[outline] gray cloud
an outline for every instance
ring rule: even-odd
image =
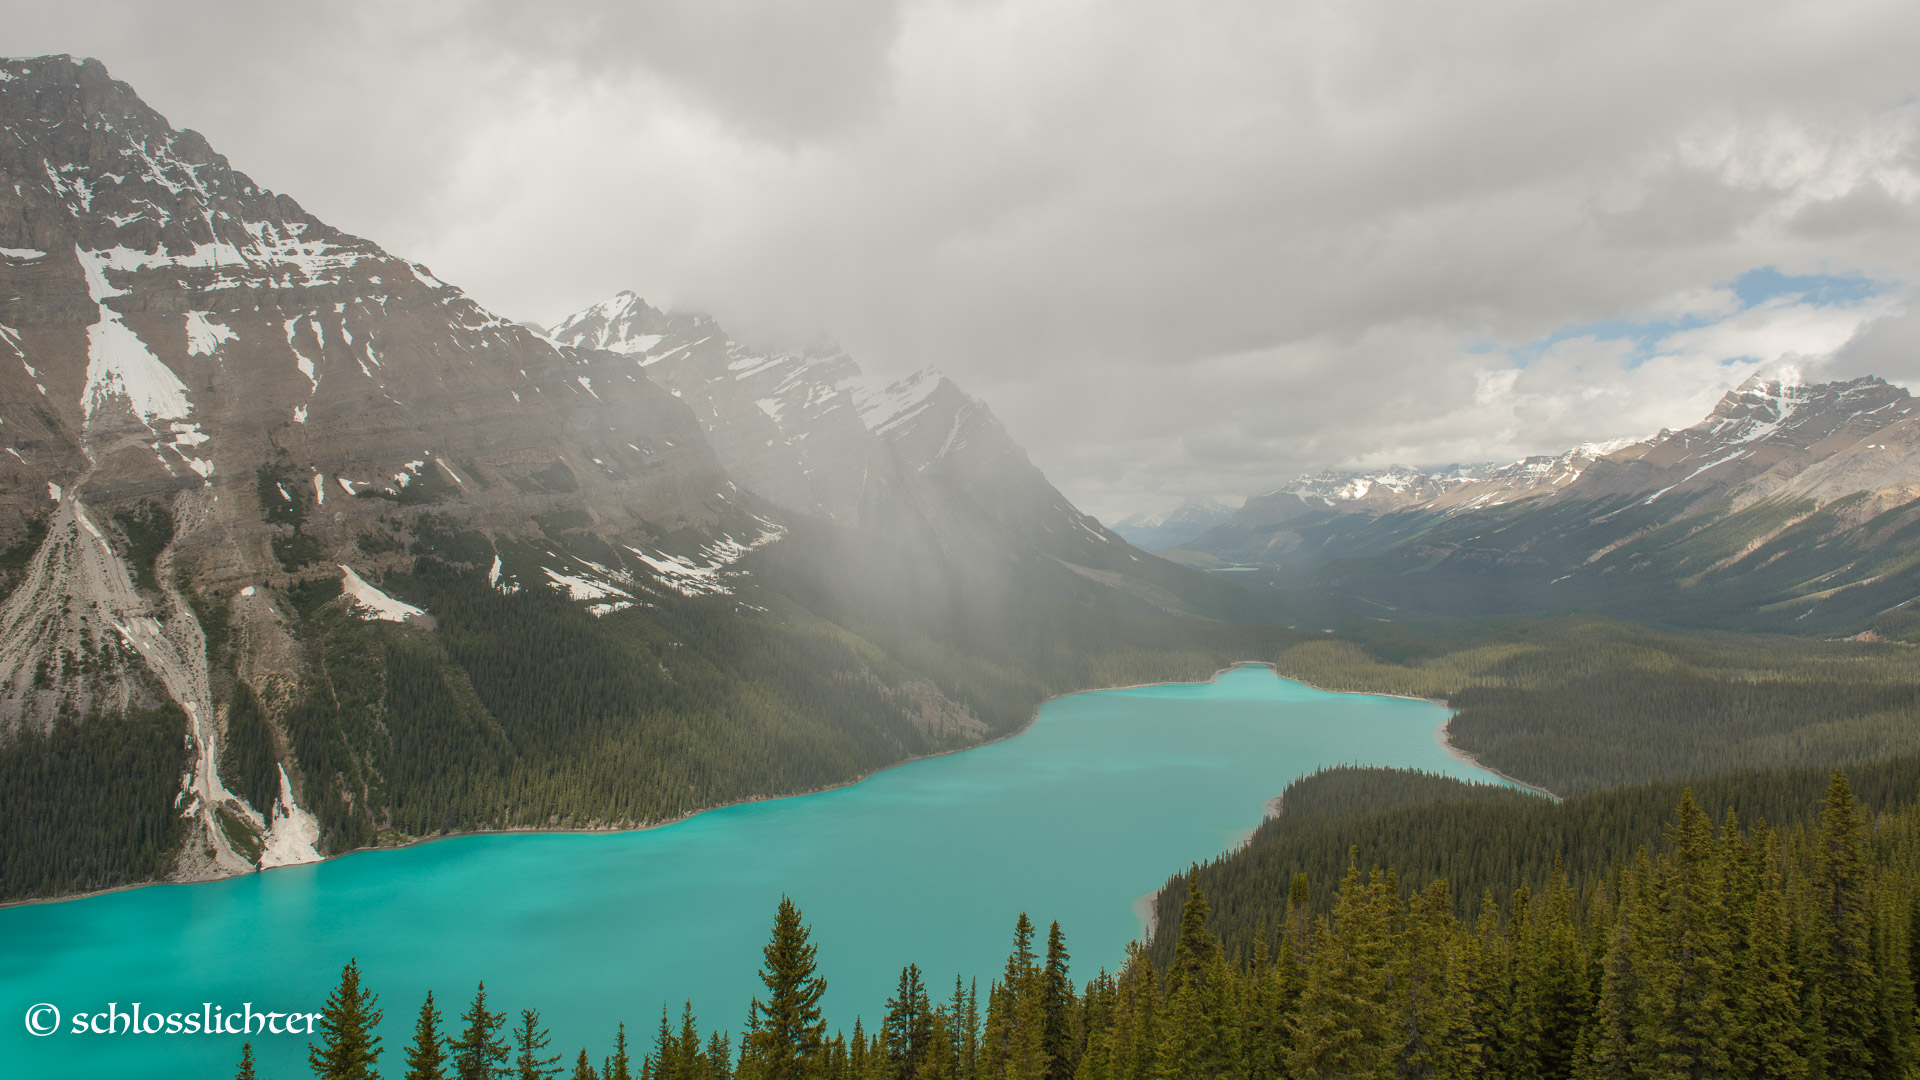
[[[1198,492],[1234,497],[1314,466],[1494,458],[1688,422],[1750,369],[1789,360],[1819,372],[1903,361],[1892,301],[1854,311],[1713,309],[1717,327],[1640,356],[1604,339],[1564,341],[1524,367],[1506,351],[1568,326],[1653,318],[1757,267],[1872,276],[1904,291],[1919,282],[1920,110],[1915,103],[1920,11],[1905,3],[1570,2],[1102,4],[1070,2],[586,3],[555,4],[24,6],[9,18],[8,51],[95,54],[178,124],[198,128],[241,167],[332,221],[422,260],[508,316],[549,320],[621,288],[716,312],[739,336],[775,343],[830,332],[881,371],[937,363],[990,402],[1067,494],[1104,516]],[[1831,363],[1862,323],[1876,329]]]

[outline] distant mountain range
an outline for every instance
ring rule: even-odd
[[[910,756],[976,742],[1024,723],[1037,699],[1082,681],[1102,646],[1138,665],[1159,618],[1251,613],[1239,590],[1136,551],[1054,489],[984,404],[935,371],[872,380],[837,347],[758,353],[703,314],[662,312],[625,293],[541,331],[493,314],[422,266],[330,226],[236,170],[198,134],[174,128],[95,61],[58,56],[0,61],[0,549],[0,896],[71,891],[154,877],[213,877],[443,829],[636,823],[753,795],[813,789]],[[41,819],[67,822],[59,831],[14,828]]]
[[[1112,531],[1142,550],[1155,552],[1180,546],[1233,518],[1235,510],[1226,504],[1207,497],[1189,498],[1172,510],[1163,513],[1142,511],[1111,524]]]
[[[1708,417],[1690,427],[1631,442],[1590,446],[1506,465],[1322,475],[1249,500],[1231,519],[1187,542],[1173,556],[1196,566],[1261,566],[1263,582],[1299,596],[1342,596],[1371,610],[1458,614],[1534,612],[1579,607],[1706,625],[1820,633],[1909,632],[1920,585],[1920,422],[1909,392],[1873,377],[1821,384],[1757,376],[1726,394]]]

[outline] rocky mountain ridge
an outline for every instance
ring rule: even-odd
[[[0,690],[5,726],[39,728],[103,704],[87,690],[90,663],[127,676],[112,680],[118,704],[172,702],[188,713],[200,763],[191,777],[207,873],[245,864],[222,812],[256,834],[269,825],[259,808],[223,789],[216,775],[220,726],[190,595],[224,597],[245,641],[236,670],[271,709],[287,708],[302,679],[287,611],[263,587],[339,562],[334,575],[386,571],[395,558],[355,547],[355,536],[389,534],[377,521],[457,495],[475,525],[512,526],[534,513],[590,504],[602,531],[650,549],[752,522],[726,501],[729,481],[683,407],[657,385],[560,350],[486,310],[427,270],[316,220],[290,198],[262,189],[190,131],[176,130],[96,62],[46,57],[0,63],[0,279],[0,375],[0,533],[15,543],[46,533],[0,617],[0,665],[15,673]],[[143,504],[168,523],[163,572],[139,574],[120,557],[131,540],[111,520]]]
[[[742,486],[791,511],[820,514],[847,526],[916,532],[938,538],[953,556],[966,559],[982,543],[993,549],[1033,545],[1070,564],[1098,567],[1140,562],[1117,535],[1078,509],[1044,478],[988,407],[934,368],[925,368],[895,379],[868,377],[848,353],[829,342],[798,351],[765,351],[735,341],[707,314],[662,312],[628,291],[565,318],[545,333],[557,344],[619,355],[690,406],[724,467]]]
[[[1275,581],[1356,588],[1432,610],[1521,611],[1590,604],[1642,613],[1662,610],[1668,600],[1715,624],[1858,628],[1903,610],[1920,588],[1911,578],[1914,544],[1909,520],[1920,520],[1920,460],[1912,453],[1920,430],[1920,406],[1906,390],[1874,377],[1814,384],[1790,375],[1750,379],[1724,395],[1709,415],[1690,427],[1629,443],[1592,446],[1499,468],[1461,467],[1438,474],[1397,474],[1388,482],[1327,480],[1252,499],[1234,519],[1186,545],[1209,560],[1273,568]]]
[[[1129,658],[1148,623],[1103,623],[1102,609],[1143,615],[1235,609],[1235,591],[1134,551],[1054,490],[984,405],[935,372],[873,382],[835,348],[762,355],[735,343],[707,316],[661,313],[626,295],[544,332],[499,317],[419,265],[317,220],[289,197],[262,189],[192,132],[176,129],[95,61],[58,56],[0,61],[0,819],[0,896],[81,891],[136,880],[220,876],[443,830],[638,824],[745,797],[809,790],[912,756],[968,745],[1024,722],[1031,699],[1084,660],[1071,638],[1105,634]]]

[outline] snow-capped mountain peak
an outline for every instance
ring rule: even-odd
[[[663,332],[668,321],[667,316],[631,291],[622,291],[614,296],[568,317],[546,331],[544,335],[553,340],[582,347],[627,354],[645,355],[663,340]]]

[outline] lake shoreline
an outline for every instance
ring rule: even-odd
[[[357,854],[401,850],[425,844],[484,836],[562,834],[603,834],[644,832],[680,824],[706,813],[754,803],[779,801],[816,795],[858,784],[889,770],[994,745],[1026,733],[1037,723],[1042,708],[1056,700],[1079,695],[1179,685],[1203,685],[1219,681],[1220,676],[1242,667],[1265,667],[1278,677],[1324,693],[1396,698],[1436,705],[1449,710],[1449,718],[1435,729],[1434,742],[1451,757],[1531,792],[1558,801],[1559,796],[1493,768],[1451,742],[1449,730],[1453,713],[1446,700],[1391,693],[1332,689],[1282,674],[1274,662],[1242,659],[1217,670],[1205,679],[1159,681],[1065,691],[1048,697],[1036,705],[1025,722],[1006,734],[973,745],[902,759],[837,783],[780,795],[756,795],[705,807],[662,821],[643,824],[594,827],[535,827],[461,830],[410,839],[402,843],[363,846],[308,862],[248,871],[253,875],[300,866],[311,866]],[[218,877],[177,880],[152,880],[57,896],[0,901],[0,908],[63,903],[159,886],[209,884],[245,877],[249,874],[231,874]],[[1142,942],[1150,940],[1157,921],[1157,890],[1136,899],[1133,906],[1143,925]],[[1263,803],[1263,821],[1280,813],[1284,791]],[[1251,830],[1238,846],[1244,846],[1251,838]]]
[[[1451,742],[1450,726],[1457,713],[1445,699],[1373,691],[1336,689],[1317,685],[1302,679],[1281,674],[1276,665],[1265,665],[1273,668],[1278,676],[1322,692],[1394,698],[1431,704],[1449,709],[1448,719],[1435,729],[1435,743],[1456,760],[1493,775],[1513,785],[1557,802],[1562,798],[1541,786],[1527,782],[1486,764],[1475,755]],[[1277,796],[1269,805],[1277,813],[1279,800]]]
[[[401,850],[437,842],[495,835],[602,834],[644,832],[680,824],[709,812],[755,803],[778,801],[817,795],[858,784],[891,769],[995,745],[1030,731],[1038,721],[1041,709],[1055,700],[1078,695],[1173,685],[1203,685],[1217,681],[1221,675],[1243,666],[1274,667],[1269,663],[1244,659],[1219,669],[1206,679],[1161,681],[1066,691],[1051,696],[1035,705],[1026,721],[1010,732],[976,744],[902,759],[873,769],[850,779],[808,790],[777,795],[754,795],[694,810],[664,821],[641,824],[594,827],[536,827],[460,830],[409,839],[402,843],[362,846],[313,860],[215,877],[151,880],[56,896],[0,901],[0,909],[61,903],[162,886],[211,884],[278,870],[315,865],[363,853]]]
[[[1433,741],[1453,759],[1499,778],[1517,787],[1557,802],[1562,798],[1540,786],[1519,779],[1486,764],[1474,755],[1451,742],[1450,724],[1456,713],[1445,699],[1371,691],[1334,689],[1317,685],[1306,680],[1280,673],[1277,664],[1255,661],[1246,661],[1233,666],[1263,666],[1273,671],[1276,677],[1325,693],[1394,698],[1435,705],[1448,710],[1448,719],[1435,728]],[[1156,889],[1134,900],[1132,907],[1143,926],[1141,941],[1148,944],[1157,929],[1159,897],[1162,889]],[[1263,803],[1263,821],[1278,816],[1283,810],[1284,790]],[[1258,826],[1237,844],[1235,849],[1245,849]]]

